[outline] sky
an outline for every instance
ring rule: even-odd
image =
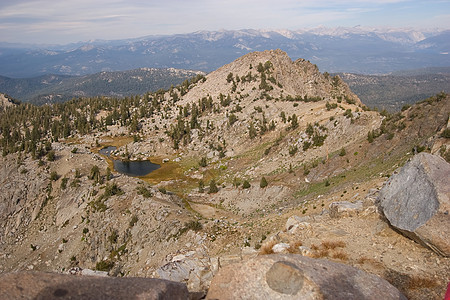
[[[0,42],[44,44],[62,44],[99,39],[110,40],[141,37],[151,35],[164,35],[195,32],[200,30],[273,29],[288,29],[293,30],[323,26],[328,27],[352,27],[356,26],[371,27],[385,27],[427,29],[437,28],[450,29],[450,0],[409,1],[405,0],[303,0],[299,1],[287,0],[132,0],[0,0]]]

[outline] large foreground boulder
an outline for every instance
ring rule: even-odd
[[[422,244],[427,246],[437,253],[444,256],[450,256],[450,164],[440,157],[426,153],[420,153],[412,158],[400,171],[389,179],[380,191],[378,201],[385,216],[391,225],[407,236]]]
[[[89,276],[79,276],[49,273],[35,272],[24,272],[20,273],[8,273],[0,276],[0,298],[5,300],[14,299],[106,299],[189,299],[189,294],[186,286],[183,284],[160,279],[144,278],[120,278]]]
[[[396,288],[381,278],[350,266],[321,259],[315,259],[293,254],[276,254],[260,256],[242,263],[229,265],[221,269],[213,279],[206,299],[314,299],[356,299],[360,300],[367,299],[399,300],[406,299]]]

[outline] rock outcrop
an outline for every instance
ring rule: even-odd
[[[33,272],[24,272],[20,273],[11,273],[5,274],[0,277],[0,284],[1,298],[6,300],[13,299],[172,299],[189,299],[189,293],[186,286],[180,283],[160,279],[144,278],[119,278],[88,276],[76,276],[51,273]]]
[[[381,278],[352,267],[322,259],[314,259],[297,255],[283,254],[260,256],[242,263],[230,265],[220,270],[213,280],[206,299],[385,299],[406,299],[397,289]]]
[[[318,67],[307,60],[301,59],[294,61],[283,50],[277,49],[249,53],[222,67],[212,72],[206,76],[207,80],[190,90],[188,94],[184,96],[182,102],[187,100],[194,103],[206,95],[210,95],[214,98],[218,97],[220,93],[224,94],[233,93],[232,83],[237,84],[238,87],[245,86],[245,91],[254,97],[260,94],[259,87],[260,83],[260,79],[251,79],[252,75],[258,77],[258,63],[270,68],[270,74],[267,79],[272,87],[269,92],[273,97],[279,97],[281,94],[294,96],[327,98],[331,97],[342,97],[347,99],[351,102],[362,105],[360,99],[353,93],[345,82],[337,76],[335,77],[320,73]],[[235,78],[228,77],[229,73],[244,79],[239,82],[235,82]],[[273,78],[270,82],[269,78]]]
[[[13,101],[6,96],[8,95],[2,94],[0,92],[0,111],[7,107],[12,106],[14,105]]]
[[[358,215],[363,209],[363,202],[361,201],[355,202],[357,203],[353,203],[346,201],[342,201],[340,202],[335,202],[331,203],[329,207],[330,211],[330,216],[334,218],[345,217],[350,217]]]
[[[419,153],[396,174],[389,179],[381,190],[378,199],[380,205],[385,216],[391,225],[407,236],[427,246],[437,253],[444,256],[450,256],[450,218],[449,214],[450,208],[450,164],[440,157],[426,153]]]

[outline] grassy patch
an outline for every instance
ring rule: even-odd
[[[377,158],[364,163],[356,167],[345,171],[338,175],[321,182],[314,182],[307,185],[303,185],[303,188],[294,193],[294,197],[299,198],[310,196],[315,196],[328,193],[332,188],[335,189],[344,184],[349,184],[347,183],[366,181],[372,178],[380,176],[381,173],[386,174],[391,174],[398,166],[403,164],[410,156],[399,156],[383,160],[383,158]]]
[[[260,249],[259,254],[259,255],[263,255],[272,254],[274,253],[272,248],[277,242],[273,240],[272,240],[263,244]]]
[[[114,261],[108,260],[103,260],[99,262],[98,262],[95,267],[95,270],[101,271],[105,271],[108,272],[113,268],[115,264]]]
[[[163,181],[167,181],[175,179],[182,180],[186,178],[184,174],[187,167],[182,166],[180,163],[174,162],[171,159],[167,162],[163,162],[164,157],[150,157],[149,160],[154,163],[160,165],[161,167],[147,175],[140,177],[142,179],[152,184],[156,184]]]

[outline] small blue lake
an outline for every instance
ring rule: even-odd
[[[148,160],[136,161],[124,161],[111,158],[110,156],[112,152],[116,151],[116,147],[112,146],[109,146],[99,150],[99,154],[106,155],[112,159],[115,170],[120,173],[130,176],[138,177],[140,176],[144,176],[160,168],[160,165],[152,163]]]

